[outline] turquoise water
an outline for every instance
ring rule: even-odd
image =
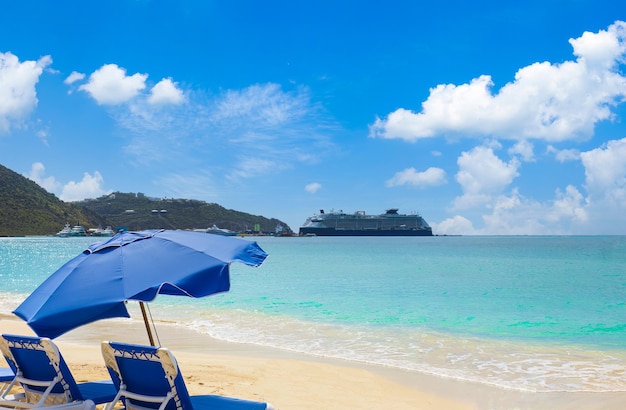
[[[341,358],[530,391],[626,391],[626,237],[495,237],[363,238],[289,238],[253,237],[270,256],[259,269],[233,264],[231,271],[232,291],[202,299],[160,297],[151,305],[154,318],[169,320],[220,339],[274,347],[321,356]],[[7,314],[46,277],[94,240],[87,238],[36,238],[0,238],[0,305]]]

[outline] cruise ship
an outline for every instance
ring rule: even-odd
[[[432,236],[432,229],[424,219],[418,214],[399,214],[396,208],[386,210],[385,214],[375,215],[368,215],[363,211],[357,211],[351,214],[347,214],[342,211],[337,212],[333,211],[326,213],[321,209],[319,214],[309,217],[299,229],[299,235],[304,236]]]

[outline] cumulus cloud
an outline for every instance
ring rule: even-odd
[[[434,232],[439,235],[471,235],[475,233],[475,230],[471,221],[464,217],[456,214],[453,218],[448,218],[441,222],[432,226]]]
[[[517,155],[526,162],[535,162],[534,153],[534,145],[526,140],[523,140],[518,142],[511,147],[508,151],[510,155]]]
[[[585,197],[573,185],[568,185],[564,191],[556,189],[554,199],[542,202],[525,197],[516,189],[512,189],[508,195],[500,195],[495,198],[488,211],[481,216],[484,225],[479,229],[475,229],[473,233],[486,234],[536,235],[565,234],[594,234],[601,233],[590,218],[589,211],[589,205]]]
[[[463,191],[463,195],[454,200],[454,209],[463,211],[465,216],[451,218],[437,225],[437,233],[444,234],[460,233],[465,234],[507,234],[520,235],[567,234],[584,232],[584,225],[589,221],[588,200],[571,184],[562,191],[556,188],[554,198],[543,203],[524,196],[512,183],[519,175],[520,161],[515,157],[506,162],[499,158],[492,147],[480,146],[462,154],[457,161],[459,168],[456,178]],[[476,227],[464,221],[469,215],[482,221],[482,226]],[[514,147],[509,153],[528,152],[528,148]]]
[[[601,147],[590,151],[581,153],[580,156],[585,169],[586,189],[593,197],[609,199],[626,208],[626,138],[619,140],[613,140],[608,142]]]
[[[321,189],[322,187],[323,186],[319,183],[315,182],[314,183],[310,183],[305,186],[305,191],[309,192],[310,193],[315,193]]]
[[[496,156],[492,148],[483,146],[473,148],[470,152],[463,152],[457,161],[459,168],[456,178],[463,191],[463,196],[454,199],[456,208],[464,208],[476,206],[487,202],[495,195],[500,194],[518,175],[519,161],[515,158],[506,163]]]
[[[88,83],[80,86],[79,89],[86,92],[100,105],[115,105],[127,102],[134,98],[146,87],[145,83],[148,75],[136,73],[131,76],[126,76],[126,70],[117,66],[116,64],[106,64],[94,72],[90,75]]]
[[[69,202],[82,200],[88,198],[95,198],[111,192],[105,192],[102,186],[104,181],[100,173],[96,170],[93,175],[86,173],[83,174],[83,179],[77,182],[71,181],[64,185],[52,176],[46,176],[44,163],[36,162],[31,165],[31,169],[29,173],[26,177],[30,179],[51,193],[61,192],[59,196],[61,200]]]
[[[45,168],[44,164],[40,162],[32,163],[30,172],[27,177],[36,183],[49,192],[54,192],[58,189],[60,185],[53,176],[45,176]]]
[[[390,179],[386,181],[386,187],[392,187],[406,185],[420,187],[442,185],[446,183],[446,174],[444,170],[440,168],[432,167],[428,168],[426,171],[418,172],[415,168],[411,167],[397,173]]]
[[[611,108],[621,102],[626,96],[626,78],[620,74],[616,66],[626,58],[626,22],[617,21],[606,30],[602,30],[597,33],[585,33],[579,38],[569,40],[577,60],[554,64],[547,62],[536,63],[522,68],[515,74],[514,81],[505,85],[497,92],[492,92],[493,83],[490,75],[483,75],[462,85],[442,84],[431,89],[428,99],[422,103],[422,111],[417,113],[408,108],[401,108],[376,121],[370,128],[370,135],[374,137],[403,139],[412,143],[420,139],[450,134],[468,136],[496,136],[500,138],[516,140],[539,139],[550,141],[559,141],[590,138],[597,122],[613,118]]]
[[[584,186],[586,193],[584,211],[588,218],[589,233],[598,234],[624,234],[623,215],[626,208],[626,138],[622,139],[609,141],[600,147],[580,154],[582,164],[585,168],[585,181]]]
[[[489,207],[490,213],[483,214],[482,218],[484,225],[478,232],[481,234],[500,234],[523,235],[546,234],[554,233],[549,231],[544,222],[543,217],[546,206],[522,196],[517,189],[512,189],[508,195],[499,195],[494,197]]]
[[[623,234],[623,224],[617,223],[626,208],[626,138],[616,140],[611,140],[599,147],[588,151],[579,153],[578,157],[584,167],[585,179],[582,189],[570,184],[563,191],[557,190],[554,199],[544,213],[546,220],[551,224],[557,221],[563,224],[569,223],[571,228],[566,232],[592,234]]]
[[[34,110],[38,103],[37,93],[35,87],[39,79],[45,68],[51,64],[52,60],[50,56],[45,56],[36,61],[28,61],[20,62],[18,57],[9,52],[5,53],[0,53],[0,133],[8,133],[10,129],[17,126]]]
[[[582,223],[588,220],[588,214],[585,208],[587,201],[578,189],[572,185],[568,185],[564,192],[557,189],[555,197],[550,208],[545,214],[546,220],[550,222],[556,222],[563,219],[576,222]]]
[[[580,160],[584,168],[585,180],[581,187],[569,184],[563,188],[555,189],[553,198],[542,202],[526,197],[516,188],[507,189],[517,173],[517,165],[514,161],[507,163],[497,158],[490,148],[479,147],[459,157],[459,173],[466,172],[465,179],[459,180],[464,190],[464,195],[458,198],[455,204],[464,211],[463,217],[457,216],[432,225],[437,234],[521,234],[525,235],[568,234],[623,234],[623,224],[615,223],[626,208],[626,138],[609,141],[597,148],[570,156]],[[475,227],[464,220],[482,220],[482,226]]]
[[[62,188],[60,199],[67,202],[77,201],[89,198],[94,198],[99,197],[107,193],[103,188],[102,185],[104,181],[101,175],[98,171],[95,171],[93,175],[86,172],[83,175],[83,179],[77,182],[71,181]]]
[[[148,103],[153,104],[181,104],[184,100],[184,96],[182,90],[178,88],[176,83],[170,78],[162,80],[152,88],[148,97]]]
[[[164,78],[152,87],[148,93],[141,93],[147,88],[146,81],[149,75],[136,73],[128,77],[125,69],[114,64],[108,64],[101,67],[90,75],[87,83],[79,86],[78,90],[87,92],[98,104],[113,106],[134,101],[137,105],[134,109],[138,111],[146,109],[145,104],[162,106],[167,105],[178,105],[185,102],[184,92],[172,78]],[[85,74],[74,71],[63,82],[69,86],[85,79]],[[143,101],[144,106],[140,105]]]

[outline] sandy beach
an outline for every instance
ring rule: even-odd
[[[376,366],[326,359],[245,344],[220,342],[209,337],[175,327],[167,323],[157,323],[160,344],[171,349],[176,357],[191,394],[217,394],[272,403],[276,409],[284,410],[329,409],[445,409],[621,409],[626,399],[626,393],[529,393],[506,390],[494,387]],[[116,320],[101,322],[82,327],[55,340],[78,381],[84,381],[108,378],[100,352],[100,341],[111,340],[147,344],[146,332],[141,323],[134,320]],[[34,334],[21,320],[5,315],[0,318],[1,333]]]

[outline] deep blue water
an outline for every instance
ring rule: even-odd
[[[202,299],[160,297],[151,305],[154,317],[170,320],[224,340],[252,343],[320,355],[367,362],[532,391],[626,391],[626,237],[491,237],[363,238],[283,238],[263,237],[247,238],[256,241],[271,255],[259,269],[233,264],[231,271],[232,291]],[[64,262],[81,252],[93,238],[0,238],[0,305],[7,314],[33,289]]]

